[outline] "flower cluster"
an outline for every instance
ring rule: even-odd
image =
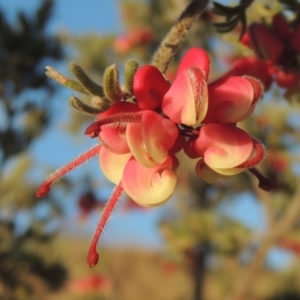
[[[233,68],[228,75],[239,75],[246,71],[250,74],[260,79],[264,84],[266,90],[269,88],[273,80],[281,87],[288,89],[299,87],[300,79],[300,63],[298,59],[300,52],[300,24],[296,24],[293,26],[287,22],[282,14],[277,14],[273,16],[272,22],[269,26],[261,23],[254,23],[249,26],[247,31],[242,38],[242,43],[254,50],[256,57],[246,57],[235,60]]]
[[[174,82],[170,84],[156,67],[149,65],[143,66],[138,69],[134,77],[133,87],[136,103],[124,101],[117,101],[104,113],[99,114],[98,120],[87,128],[85,133],[92,137],[98,137],[102,144],[99,157],[100,167],[107,178],[115,184],[121,182],[126,193],[135,201],[142,205],[151,206],[162,204],[172,195],[176,184],[176,178],[175,171],[178,164],[175,154],[182,149],[191,158],[199,158],[196,170],[197,174],[208,182],[213,182],[219,177],[237,174],[257,164],[263,158],[263,149],[261,145],[241,129],[236,127],[236,123],[246,119],[253,111],[258,100],[262,93],[262,87],[259,81],[251,77],[231,77],[208,84],[207,80],[209,72],[209,57],[203,49],[193,48],[186,53],[181,62]]]
[[[95,234],[89,253],[88,260],[90,266],[94,266],[98,260],[98,254],[95,249],[98,239],[115,204],[123,190],[137,203],[144,206],[154,206],[162,204],[170,198],[174,191],[177,182],[176,171],[179,164],[176,154],[182,150],[192,159],[197,159],[196,172],[201,178],[210,183],[218,179],[237,174],[254,167],[264,156],[263,146],[236,125],[250,116],[263,92],[261,81],[249,76],[233,76],[221,79],[208,84],[210,61],[206,52],[199,48],[192,48],[184,56],[181,61],[174,81],[170,83],[158,69],[150,64],[138,68],[134,74],[132,82],[132,95],[121,96],[118,100],[115,95],[111,105],[106,111],[99,114],[96,121],[86,128],[85,134],[93,138],[99,138],[100,144],[57,172],[43,183],[37,192],[37,196],[44,196],[49,190],[52,182],[89,158],[99,153],[99,161],[100,167],[106,177],[118,186],[107,205]]]

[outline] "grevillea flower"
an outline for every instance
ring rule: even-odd
[[[197,126],[201,124],[207,112],[208,106],[208,86],[207,81],[209,73],[209,67],[210,61],[208,55],[204,50],[197,48],[191,48],[183,58],[179,66],[174,82],[168,91],[164,96],[162,102],[162,109],[165,115],[166,115],[177,124],[181,124],[189,126]]]
[[[227,78],[233,76],[243,76],[246,74],[255,78],[258,78],[263,84],[264,88],[266,91],[270,88],[273,81],[272,74],[268,71],[269,67],[269,64],[265,61],[261,60],[258,58],[254,56],[246,56],[248,57],[243,57],[236,59],[233,60],[231,68],[227,73],[222,76],[222,78]]]
[[[172,85],[166,80],[161,72],[154,66],[148,65],[139,68],[135,76],[134,85],[134,90],[139,106],[143,109],[155,109],[160,107],[164,114],[177,124],[182,124],[190,126],[197,126],[202,122],[206,114],[208,106],[208,88],[207,79],[209,72],[209,67],[210,61],[206,52],[199,48],[193,48],[186,53],[181,61],[174,81]]]
[[[207,181],[210,182],[214,182],[219,175],[227,176],[234,175],[242,172],[246,169],[254,166],[263,159],[264,151],[262,145],[258,142],[249,136],[246,132],[232,124],[221,124],[213,123],[205,125],[200,129],[199,136],[194,143],[194,147],[201,157],[196,166],[196,173]]]
[[[117,186],[104,211],[93,238],[88,255],[88,262],[91,267],[97,263],[99,255],[96,250],[97,242],[112,211],[123,190],[127,193],[132,200],[143,206],[154,206],[164,204],[172,195],[177,184],[176,169],[180,162],[176,157],[176,153],[183,149],[189,157],[199,159],[195,172],[206,181],[213,182],[219,178],[237,174],[247,169],[253,168],[263,157],[263,147],[243,130],[236,127],[236,123],[245,119],[252,113],[263,92],[263,88],[259,80],[248,76],[233,76],[208,84],[209,68],[210,61],[206,52],[199,48],[191,48],[182,59],[172,85],[157,68],[151,65],[142,66],[136,70],[132,79],[132,85],[123,93],[118,87],[116,92],[109,92],[113,97],[112,104],[105,112],[99,113],[95,122],[87,127],[85,134],[99,140],[99,144],[66,166],[56,172],[41,185],[37,192],[37,196],[44,196],[50,189],[51,183],[91,157],[99,154],[99,165],[104,175]],[[132,94],[127,93],[132,89]]]
[[[249,72],[242,74],[248,74],[261,79],[265,83],[265,88],[268,89],[270,78],[273,78],[279,86],[287,89],[297,87],[299,87],[300,77],[300,62],[297,60],[300,53],[300,24],[296,24],[294,28],[287,22],[282,14],[276,14],[273,18],[272,22],[269,26],[261,23],[254,23],[250,25],[242,40],[243,43],[254,50],[256,57],[260,60],[260,64],[256,61],[251,61],[252,66],[249,69],[250,61],[246,61],[242,59],[235,63],[234,70],[239,65],[248,64],[243,67],[248,68]],[[269,78],[266,74],[266,70],[269,74]],[[264,67],[265,71],[262,70],[262,64]],[[261,71],[257,70],[258,67]]]
[[[254,111],[257,101],[261,98],[264,89],[260,81],[252,77],[246,76],[241,77],[239,76],[232,76],[220,79],[210,84],[208,88],[209,100],[209,104],[207,113],[203,121],[206,123],[220,122],[218,123],[236,123],[247,119]]]
[[[172,160],[169,156],[169,151],[176,141],[178,134],[178,129],[172,121],[163,117],[154,111],[148,110],[137,111],[137,105],[125,102],[119,102],[105,113],[110,116],[110,110],[114,110],[114,115],[103,118],[99,117],[99,121],[92,124],[86,129],[86,134],[93,136],[98,136],[102,142],[99,161],[102,169],[107,178],[116,183],[122,180],[124,189],[130,197],[139,203],[152,206],[161,201],[165,201],[172,193],[174,189],[169,192],[171,186],[169,181],[164,183],[168,187],[164,189],[165,193],[158,189],[159,178],[162,185],[166,178],[165,174],[169,174],[172,181],[176,181],[172,172],[162,172],[159,177],[156,172],[160,173],[161,168],[169,169],[172,165]],[[146,202],[144,194],[145,190],[144,183],[148,186],[150,192],[152,183],[151,174],[153,175],[156,185]],[[142,185],[137,185],[137,182],[134,173],[138,175]],[[123,114],[117,113],[124,108]],[[130,113],[128,106],[133,109]],[[130,169],[126,166],[130,164]],[[137,187],[141,188],[140,192]]]

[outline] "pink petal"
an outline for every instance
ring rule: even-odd
[[[268,64],[264,61],[262,61],[255,57],[243,57],[234,61],[233,65],[231,70],[221,77],[223,78],[227,78],[231,76],[241,76],[246,75],[254,77],[260,79],[263,83],[265,91],[269,89],[271,85],[273,80],[272,77],[268,71]]]
[[[195,47],[190,49],[189,49],[182,58],[178,68],[177,75],[178,76],[181,72],[186,70],[190,68],[198,68],[202,70],[205,76],[206,81],[208,78],[210,67],[210,60],[208,55],[205,50]]]
[[[113,152],[117,154],[124,154],[130,152],[129,148],[127,144],[125,133],[126,126],[125,124],[116,126],[114,124],[110,125],[105,125],[101,127],[101,131],[99,137],[104,147]],[[102,120],[106,118],[111,116],[125,114],[123,113],[137,112],[140,110],[137,105],[129,102],[125,102],[117,102],[113,105],[106,111],[98,115],[97,119]]]
[[[141,124],[129,124],[126,130],[126,134],[128,145],[133,156],[140,164],[144,166],[149,168],[153,167],[157,164],[149,154],[146,148],[145,147],[144,138],[143,136]]]
[[[100,147],[99,158],[99,164],[102,171],[105,176],[112,182],[116,184],[117,184],[121,181],[124,169],[126,164],[132,155],[131,153],[123,154],[116,154],[111,152],[104,147]]]
[[[184,124],[190,126],[196,126],[200,124],[206,115],[208,103],[208,98],[207,83],[204,74],[200,69],[194,68],[190,68],[179,73],[168,92],[163,99],[162,108],[163,112],[173,121],[178,124]]]
[[[211,169],[220,171],[220,169],[226,169],[233,168],[238,166],[247,160],[251,153],[253,148],[253,140],[248,134],[241,129],[236,127],[233,125],[212,123],[204,126],[201,129],[198,137],[194,144],[195,150],[203,157],[205,162]]]
[[[238,77],[232,76],[232,77],[221,79],[212,83],[208,85],[209,99],[208,111],[204,120],[204,123],[212,123],[216,122],[225,123],[235,123],[241,121],[241,117],[247,113],[251,107],[254,99],[254,91],[252,86],[248,80],[242,77]]]
[[[252,76],[246,75],[241,76],[248,81],[251,85],[253,89],[254,96],[253,97],[253,104],[256,104],[257,101],[261,100],[262,96],[263,98],[264,90],[264,86],[262,81],[257,78],[256,78]]]
[[[158,114],[154,112],[150,111],[143,111],[141,124],[142,122],[143,135],[146,148],[153,159],[158,163],[162,163],[166,160],[168,155],[168,151],[172,148],[178,136],[179,131],[177,127],[174,122],[168,119],[163,118]]]
[[[177,180],[175,175],[170,169],[172,166],[172,160],[169,156],[168,159],[162,164],[156,166],[152,168],[148,168],[144,167],[138,163],[134,158],[130,159],[125,168],[123,175],[122,184],[125,191],[131,198],[139,204],[145,206],[155,206],[160,205],[166,202],[170,197],[174,191],[176,184]]]
[[[150,65],[146,65],[139,68],[136,73],[134,77],[133,90],[134,88],[134,94],[138,102],[139,107],[144,110],[148,109],[153,110],[157,108],[161,105],[162,99],[170,87],[170,83],[165,79],[160,71],[155,67]]]
[[[124,126],[123,128],[119,127],[113,127],[105,125],[104,125],[99,135],[100,140],[102,143],[102,145],[112,152],[116,153],[117,154],[125,154],[130,152],[127,142],[125,132],[126,128]]]
[[[167,158],[170,150],[173,146],[178,135],[178,129],[172,121],[164,118],[155,112],[151,111],[143,111],[141,114],[141,124],[130,124],[127,128],[126,134],[129,147],[134,157],[145,167],[152,167],[159,163],[163,163]]]

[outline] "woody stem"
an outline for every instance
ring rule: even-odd
[[[167,68],[179,46],[183,41],[192,25],[200,16],[206,7],[209,1],[207,0],[192,0],[191,2],[183,12],[180,16],[178,20],[169,32],[162,42],[159,48],[155,54],[152,61],[152,65],[158,68],[162,73],[166,72]]]

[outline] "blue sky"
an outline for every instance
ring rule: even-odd
[[[76,34],[80,34],[86,32],[91,32],[104,33],[108,31],[112,32],[116,32],[121,29],[121,25],[119,21],[120,17],[118,7],[118,0],[103,1],[101,0],[57,0],[55,6],[54,14],[49,30],[53,31],[66,30],[71,33]],[[15,17],[15,12],[19,9],[30,13],[42,0],[29,0],[25,1],[15,0],[10,0],[8,1],[4,1],[0,3],[0,7],[5,8],[6,16],[12,19]]]
[[[117,0],[107,1],[103,5],[103,1],[71,0],[58,0],[55,7],[54,16],[49,26],[49,31],[54,33],[64,31],[74,34],[81,34],[93,32],[98,34],[112,32],[121,32],[121,25]],[[68,115],[68,100],[72,93],[69,89],[62,88],[57,95],[62,101],[57,101],[53,109],[55,110],[55,122],[54,126],[46,131],[41,138],[32,145],[35,161],[39,164],[47,164],[53,170],[57,169],[90,148],[96,142],[83,136],[77,140],[65,134],[62,129]],[[159,219],[164,208],[158,208],[142,212],[136,211],[125,213],[114,213],[105,231],[105,233],[100,243],[109,244],[130,245],[134,244],[145,247],[161,247],[162,243],[162,239],[156,226]],[[75,191],[72,196],[66,199],[61,195],[63,199],[63,205],[67,212],[67,216],[62,226],[69,232],[73,234],[84,233],[91,236],[96,225],[99,219],[99,211],[94,212],[89,220],[85,223],[76,224],[77,207],[76,202],[78,196]],[[105,182],[109,183],[100,172],[98,167],[97,158],[95,158],[88,163],[73,172],[69,176],[74,179],[79,178],[82,174],[90,173],[91,168],[95,174],[95,181],[99,178],[99,183],[103,183],[104,187],[99,193],[108,198],[113,188],[113,185],[105,185]],[[16,11],[21,9],[29,13],[40,3],[40,0],[29,0],[25,2],[17,0],[11,0],[0,5],[0,7],[5,9],[6,16],[9,20],[14,21]],[[20,222],[22,228],[26,222],[27,215],[22,213]],[[67,57],[64,66],[64,62],[60,63],[59,69],[65,69],[68,64],[68,59]],[[44,179],[40,177],[40,182]]]
[[[115,0],[106,1],[100,0],[57,0],[54,12],[54,16],[49,27],[50,32],[66,31],[72,34],[81,34],[93,32],[100,34],[111,32],[122,32],[122,27],[118,7],[119,1]],[[57,112],[56,122],[53,128],[49,129],[42,138],[34,144],[33,149],[37,162],[46,163],[50,165],[55,169],[65,164],[92,146],[94,141],[87,139],[74,140],[62,132],[61,128],[67,116],[68,99],[71,94],[69,90],[63,89],[58,93],[62,100],[56,108]],[[115,213],[107,228],[101,243],[130,245],[135,244],[143,246],[158,247],[162,246],[162,239],[156,226],[157,222],[168,206],[144,212],[134,212],[125,214]],[[264,226],[262,208],[248,195],[242,195],[229,206],[223,207],[227,213],[242,221],[255,230],[261,231]],[[75,197],[71,199],[63,199],[65,206],[69,213],[65,221],[64,226],[75,234],[85,232],[91,235],[99,217],[99,212],[94,212],[86,225],[78,226],[75,218],[76,208]],[[10,20],[14,20],[15,12],[19,9],[29,12],[40,3],[40,0],[30,0],[24,1],[14,0],[0,2],[0,7],[5,9],[6,15]],[[103,180],[97,165],[96,159],[73,173],[74,179],[92,168],[96,179]],[[285,258],[274,250],[270,256],[273,262],[283,263]],[[109,196],[110,187],[105,186],[104,193]],[[65,64],[69,64],[67,58]]]

